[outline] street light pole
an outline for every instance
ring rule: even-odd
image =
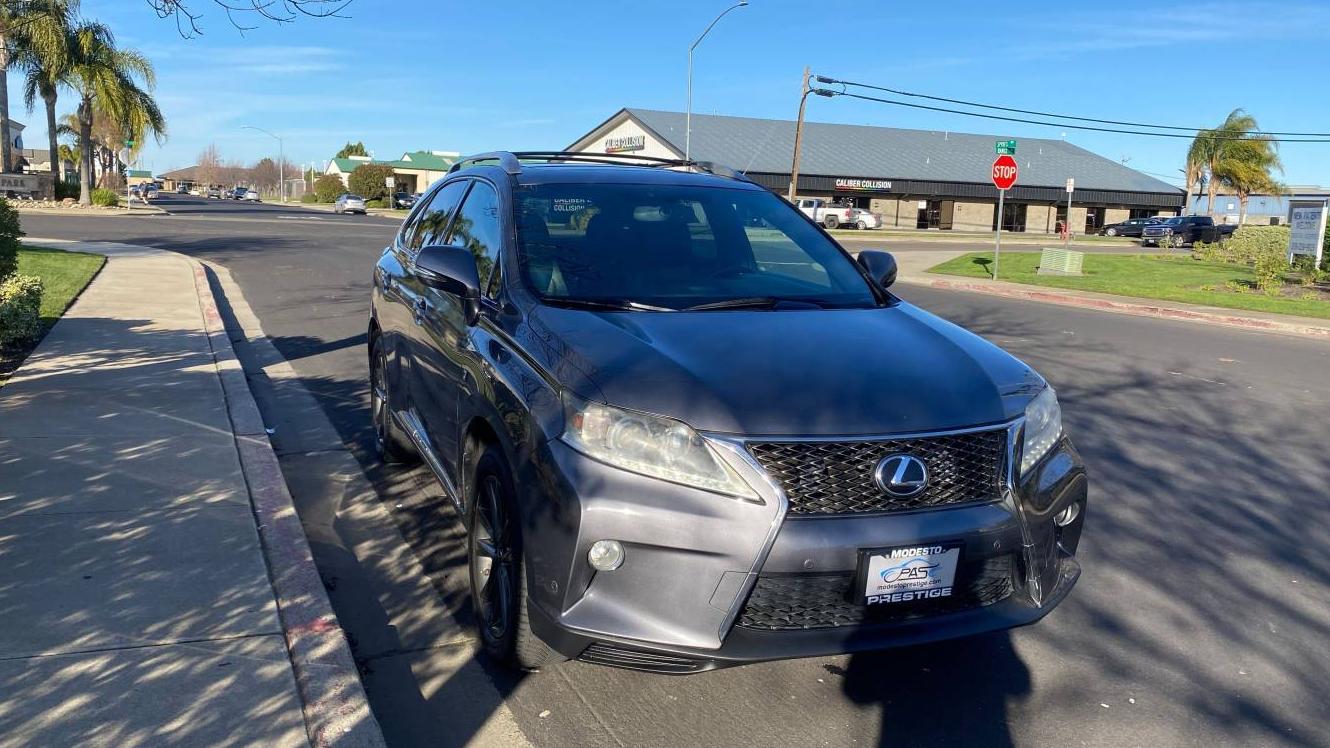
[[[268,131],[258,127],[246,125],[241,128],[255,130],[270,136],[277,140],[279,145],[279,201],[285,203],[284,166],[284,146],[282,138]]]
[[[690,46],[688,52],[687,98],[685,144],[685,160],[689,160],[691,156],[691,115],[692,93],[693,63],[693,52],[717,23],[728,13],[738,8],[748,6],[747,0],[742,0],[721,13],[711,22],[697,39]]]
[[[802,91],[798,113],[795,134],[791,176],[787,197],[789,202],[794,203],[796,194],[801,148],[806,100],[811,90],[809,86],[810,69],[805,67],[802,82]]]

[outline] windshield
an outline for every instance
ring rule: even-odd
[[[346,200],[361,200],[364,199],[360,196],[352,194],[347,194],[345,197]]]
[[[675,185],[573,183],[523,186],[516,191],[520,267],[527,286],[549,303],[587,302],[676,310],[707,305],[732,306],[870,307],[877,301],[863,276],[838,248],[782,199],[766,191]]]

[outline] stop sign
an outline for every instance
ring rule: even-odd
[[[1001,155],[996,158],[992,166],[992,181],[999,190],[1009,190],[1017,181],[1018,167],[1017,163],[1011,155]]]

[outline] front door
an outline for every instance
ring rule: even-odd
[[[457,475],[461,458],[461,428],[457,417],[462,394],[475,386],[472,369],[476,357],[466,318],[466,302],[457,295],[427,286],[423,291],[417,350],[414,363],[420,368],[413,384],[413,402],[426,429],[431,446],[450,475]],[[477,180],[466,195],[451,224],[445,244],[469,249],[475,258],[479,277],[484,288],[493,269],[501,239],[498,194],[490,183]]]

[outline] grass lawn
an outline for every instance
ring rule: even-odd
[[[1295,284],[1286,285],[1284,294],[1272,297],[1254,289],[1255,276],[1251,269],[1243,266],[1198,261],[1185,256],[1085,254],[1082,276],[1037,275],[1040,254],[1036,252],[1003,252],[1000,265],[1001,281],[1189,303],[1236,309],[1323,318],[1330,318],[1330,295],[1320,291],[1317,299],[1298,298],[1309,291]],[[931,273],[981,278],[991,277],[992,252],[966,254],[931,268]],[[1240,292],[1229,287],[1230,282],[1250,290]]]
[[[41,314],[45,330],[49,330],[105,263],[104,256],[78,252],[71,252],[39,247],[22,247],[18,254],[18,274],[40,277],[44,286],[41,308]],[[36,345],[40,338],[15,349],[0,349],[0,385],[12,374]]]

